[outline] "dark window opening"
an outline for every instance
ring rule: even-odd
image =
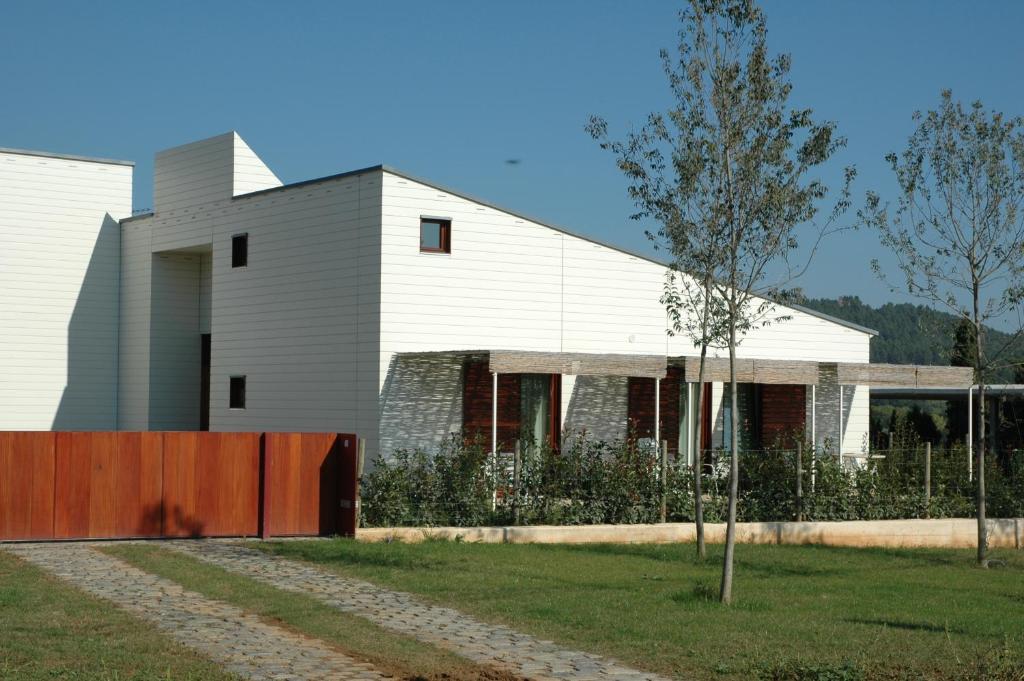
[[[232,376],[230,379],[230,386],[229,407],[232,409],[244,409],[246,402],[246,376]]]
[[[232,268],[247,267],[248,245],[248,234],[240,234],[232,237]]]
[[[451,220],[421,219],[420,232],[420,251],[434,253],[451,253]]]

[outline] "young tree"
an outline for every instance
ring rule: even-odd
[[[638,216],[659,220],[658,236],[667,241],[678,268],[693,277],[683,293],[664,296],[675,329],[688,329],[704,354],[717,338],[728,348],[732,407],[729,509],[720,598],[723,603],[731,603],[739,457],[736,364],[736,348],[750,328],[773,322],[773,301],[780,300],[782,285],[801,273],[834,220],[821,227],[802,267],[792,265],[791,257],[797,252],[797,227],[813,222],[828,188],[820,181],[806,179],[811,170],[828,159],[845,142],[835,136],[832,123],[815,123],[810,110],[790,108],[789,56],[770,57],[767,51],[765,17],[753,0],[692,0],[682,12],[678,48],[674,53],[662,52],[662,60],[675,103],[665,114],[651,114],[645,126],[622,142],[608,142],[606,122],[593,117],[587,130],[617,155],[619,167],[631,181],[630,194],[641,208]],[[834,219],[846,206],[853,170],[847,170],[843,197],[830,216]],[[678,322],[686,314],[693,314],[693,322]]]
[[[978,529],[977,562],[987,568],[986,494],[985,489],[986,424],[985,381],[1001,357],[1021,333],[1020,314],[1024,297],[1024,133],[1022,118],[1006,119],[1001,113],[985,111],[980,101],[966,109],[952,98],[951,91],[943,91],[938,109],[913,115],[918,124],[903,153],[886,156],[899,184],[900,196],[892,209],[870,191],[861,215],[867,225],[877,230],[882,244],[895,254],[906,292],[933,305],[945,308],[968,324],[958,328],[958,340],[969,339],[974,347],[955,359],[971,361],[978,387],[979,430],[976,452],[976,500]],[[1001,348],[986,347],[986,323],[1009,320],[1015,314],[1018,330]],[[877,275],[887,280],[877,259],[871,264]]]

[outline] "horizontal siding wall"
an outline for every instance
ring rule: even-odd
[[[150,325],[153,259],[151,247],[151,226],[154,218],[148,217],[123,222],[121,226],[121,252],[122,262],[120,303],[118,427],[123,430],[149,430],[150,362]]]
[[[142,272],[153,253],[174,253],[176,258],[196,253],[195,292],[195,370],[198,381],[200,331],[212,333],[210,430],[229,431],[340,431],[368,433],[376,440],[378,412],[377,288],[374,277],[379,268],[380,173],[336,179],[313,185],[159,212],[155,216],[124,223],[125,234],[144,228],[146,246],[132,251],[130,267]],[[247,376],[246,409],[229,409],[229,378],[237,374]],[[240,233],[248,234],[248,266],[231,268],[231,238]],[[153,352],[146,360],[152,366],[160,361],[158,344],[150,342]],[[155,330],[160,318],[160,305],[153,304],[150,324]],[[124,382],[138,384],[135,373],[121,372]],[[124,330],[125,336],[144,336],[141,327]],[[148,400],[156,400],[156,384],[148,386]],[[125,318],[142,316],[140,303]],[[372,386],[372,393],[359,395],[360,384]],[[371,378],[360,382],[361,372]],[[156,302],[156,289],[148,298]]]
[[[201,253],[153,253],[150,317],[149,408],[149,430],[199,430],[201,358],[200,331],[200,303]]]
[[[641,354],[694,355],[698,353],[685,338],[666,336],[666,312],[659,301],[664,285],[664,266],[449,193],[392,173],[384,172],[381,250],[381,351],[379,387],[383,389],[392,355],[405,352],[494,349]],[[741,343],[737,354],[744,358],[800,359],[834,362],[868,362],[869,335],[797,310],[780,309],[771,316],[790,318],[752,331]],[[418,252],[420,216],[446,217],[452,219],[451,254],[426,254]],[[624,407],[616,399],[608,402],[609,418],[625,427]],[[566,404],[566,426],[579,419],[583,412]],[[601,394],[618,395],[610,386],[601,386]],[[601,424],[603,434],[612,435],[613,425]]]
[[[115,425],[119,234],[117,220],[131,212],[132,166],[0,152],[0,383],[0,430],[111,430]]]

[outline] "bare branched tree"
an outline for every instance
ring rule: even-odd
[[[1001,113],[985,111],[980,101],[966,109],[944,90],[938,110],[913,114],[918,126],[903,152],[886,156],[901,190],[896,206],[885,205],[877,193],[869,192],[861,217],[866,224],[878,231],[881,243],[895,255],[903,284],[890,286],[952,313],[969,325],[968,335],[975,348],[967,354],[973,367],[979,396],[979,433],[976,451],[977,562],[983,567],[988,565],[987,548],[985,473],[986,427],[985,384],[989,374],[1007,360],[1004,356],[1024,330],[1021,317],[1024,292],[1024,118],[1006,119]],[[990,348],[985,341],[987,324],[998,321],[1016,327],[1002,346]],[[877,259],[871,264],[878,277],[889,281]]]
[[[586,129],[611,152],[630,182],[629,193],[640,210],[634,218],[655,220],[659,226],[647,235],[663,243],[672,255],[673,265],[662,300],[669,312],[670,332],[685,333],[701,350],[701,384],[706,349],[720,345],[728,348],[732,407],[729,510],[720,596],[722,603],[731,603],[739,458],[736,363],[736,347],[752,328],[787,318],[776,315],[773,303],[783,299],[783,287],[804,271],[824,237],[835,230],[836,219],[847,207],[853,169],[846,172],[842,197],[823,224],[815,224],[820,201],[827,195],[826,184],[806,177],[845,143],[835,135],[833,123],[815,123],[810,110],[789,107],[789,56],[768,56],[764,14],[752,0],[692,0],[682,12],[678,46],[675,53],[661,52],[675,104],[667,112],[651,114],[642,130],[630,134],[624,142],[608,141],[606,121],[594,116]],[[800,225],[814,225],[816,238],[801,255],[796,235]],[[681,291],[673,278],[681,277]]]

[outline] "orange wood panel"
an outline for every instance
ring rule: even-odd
[[[265,437],[265,456],[269,457],[268,479],[264,481],[267,491],[265,498],[268,505],[268,519],[271,535],[299,534],[298,508],[300,503],[299,490],[301,474],[300,437],[294,433],[267,433]]]
[[[163,462],[163,489],[162,518],[163,532],[164,536],[201,536],[204,532],[204,527],[197,516],[196,503],[196,465],[198,433],[192,432],[167,432],[162,434]]]
[[[123,432],[117,434],[115,475],[116,479],[115,514],[113,536],[126,537],[153,537],[161,535],[162,494],[162,438],[156,433]]]
[[[142,502],[140,496],[141,488],[141,434],[132,432],[117,433],[116,442],[116,460],[115,469],[116,491],[114,523],[113,531],[115,536],[135,536],[135,530],[139,524]]]
[[[47,539],[53,537],[54,447],[54,434],[47,432],[0,432],[0,539]]]
[[[13,449],[13,433],[0,431],[0,539],[21,539],[28,533],[31,523],[31,518],[27,504],[18,491],[30,488],[32,479],[24,480],[21,472],[26,467],[19,465],[21,456],[16,458]]]
[[[89,537],[89,530],[91,461],[91,443],[89,433],[77,432],[58,432],[56,436],[55,459],[55,492],[54,537],[60,539]]]
[[[119,496],[126,492],[125,485],[118,485],[118,470],[121,464],[117,449],[117,434],[113,432],[93,432],[77,434],[81,441],[81,448],[77,455],[89,458],[88,530],[86,536],[92,538],[109,538],[117,535],[117,509]]]
[[[196,461],[196,514],[203,526],[202,534],[209,536],[253,536],[258,533],[259,509],[259,433],[198,433],[198,451]]]
[[[139,440],[139,503],[141,512],[137,517],[137,525],[133,530],[133,535],[154,537],[162,535],[163,485],[163,438],[161,433],[137,433]]]
[[[55,432],[40,432],[26,433],[14,433],[13,440],[13,450],[17,456],[25,456],[31,459],[32,479],[31,491],[28,504],[30,512],[29,538],[42,539],[52,539],[54,535],[55,447]]]
[[[338,528],[340,453],[336,446],[336,435],[332,433],[267,433],[266,438],[266,454],[270,459],[268,487],[270,531],[272,535],[323,535],[336,533]]]

